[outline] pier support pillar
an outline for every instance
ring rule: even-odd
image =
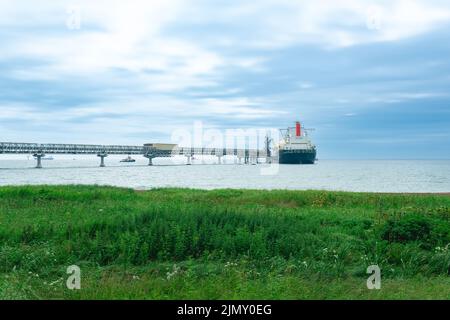
[[[145,154],[144,157],[148,158],[149,162],[148,161],[148,166],[152,166],[153,164],[152,159],[154,158],[153,156],[149,154]]]
[[[108,156],[106,153],[101,153],[97,154],[98,158],[99,156],[101,160],[100,163],[100,167],[105,167],[105,165],[104,158]]]
[[[186,165],[191,165],[192,163],[191,164],[192,156],[190,155],[187,156],[187,161]]]
[[[222,164],[222,156],[217,156],[218,160],[217,164],[218,162],[218,164]]]
[[[41,161],[43,156],[44,158],[45,154],[42,152],[38,152],[33,155],[36,158],[37,162],[36,168],[42,168],[42,163]]]

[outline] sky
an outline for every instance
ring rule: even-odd
[[[191,130],[195,121],[210,129],[286,128],[299,119],[308,128],[315,128],[309,135],[317,146],[319,159],[450,159],[450,2],[437,0],[340,1],[248,0],[130,0],[124,1],[0,0],[0,141],[48,143],[141,144],[148,142],[169,142],[177,129]]]

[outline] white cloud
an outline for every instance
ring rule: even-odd
[[[314,86],[314,84],[310,82],[299,82],[298,84],[299,88],[304,90],[313,88]]]
[[[207,116],[218,116],[223,119],[236,120],[249,119],[267,119],[286,114],[282,109],[275,110],[265,107],[266,102],[243,97],[223,99],[217,99],[201,98],[185,101],[168,96],[160,95],[150,99],[138,97],[127,96],[120,99],[108,100],[95,103],[87,103],[74,107],[57,110],[42,108],[42,105],[36,103],[22,104],[0,104],[0,121],[7,121],[11,123],[19,122],[23,124],[23,133],[27,132],[29,124],[42,126],[52,131],[66,134],[70,133],[85,137],[89,134],[96,136],[111,132],[111,128],[115,128],[121,135],[147,133],[151,128],[151,132],[159,132],[166,135],[176,128],[178,123],[189,124],[195,119],[201,119]],[[81,142],[86,143],[86,141],[77,140]]]
[[[204,105],[210,113],[224,117],[230,118],[249,119],[271,118],[277,115],[282,115],[287,113],[282,110],[277,110],[269,109],[263,105],[267,102],[263,101],[254,101],[247,98],[239,97],[241,98],[221,99],[202,99],[200,102]]]
[[[387,92],[379,94],[377,97],[368,98],[370,99],[366,100],[370,103],[400,103],[409,100],[426,99],[443,97],[447,97],[449,93],[441,92]]]
[[[215,8],[215,3],[211,3],[206,10],[200,10],[192,5],[186,18],[194,24],[203,21],[207,23],[218,23],[232,25],[239,29],[242,33],[236,34],[226,32],[222,34],[220,40],[226,39],[224,45],[232,46],[234,45],[251,46],[262,48],[278,48],[292,45],[298,43],[312,43],[332,48],[382,41],[393,41],[415,36],[430,31],[439,26],[450,21],[450,6],[444,1],[406,0],[387,0],[371,1],[349,0],[330,1],[326,0],[304,1],[276,0],[262,0],[251,2],[242,2],[238,5],[231,4],[219,9]],[[371,27],[371,23],[375,23],[375,28]]]
[[[20,32],[16,38],[4,39],[0,59],[9,59],[15,57],[42,59],[44,63],[36,67],[13,71],[11,75],[21,79],[51,79],[76,75],[92,75],[116,69],[142,74],[141,79],[155,89],[163,91],[181,89],[204,84],[214,85],[214,78],[219,78],[225,68],[232,67],[258,71],[266,71],[267,58],[263,56],[242,56],[221,51],[220,44],[226,38],[229,46],[278,48],[299,43],[314,43],[328,47],[339,47],[377,41],[393,41],[424,33],[450,20],[450,7],[439,1],[398,0],[366,2],[355,0],[328,1],[324,0],[295,2],[284,0],[263,0],[256,2],[240,2],[236,4],[173,0],[91,1],[86,0],[57,2],[40,0],[31,5],[24,1],[13,2],[0,0],[0,26],[6,29],[24,28],[30,32]],[[205,43],[192,37],[188,39],[165,35],[165,29],[186,24],[207,28],[217,23],[240,28],[233,31],[211,31],[209,39],[217,38],[218,42]],[[79,6],[81,14],[81,30],[66,29],[67,8],[71,5]],[[380,29],[370,30],[366,27],[372,8],[376,8],[380,21]]]
[[[58,110],[46,111],[45,101],[38,101],[34,104],[0,104],[0,119],[19,120],[57,126],[61,131],[70,122],[83,117],[89,117],[99,126],[91,127],[85,122],[80,124],[84,132],[102,131],[115,125],[122,133],[148,131],[149,119],[169,116],[186,119],[209,117],[229,119],[266,119],[286,116],[288,107],[280,102],[289,97],[288,86],[283,85],[291,79],[280,80],[285,74],[271,74],[271,49],[281,50],[301,43],[315,47],[333,49],[373,42],[402,40],[432,31],[450,21],[450,5],[443,1],[396,0],[368,1],[352,0],[330,1],[293,1],[287,0],[229,1],[135,0],[127,1],[51,0],[15,1],[0,0],[0,62],[24,60],[32,63],[12,65],[3,73],[16,81],[49,81],[49,90],[57,90],[50,84],[71,82],[80,84],[80,91],[86,88],[99,88],[95,98],[100,100],[70,108],[63,106]],[[308,74],[300,74],[298,79],[292,79],[297,86],[292,89],[297,94],[299,90],[307,103],[299,105],[297,96],[289,104],[296,105],[304,115],[319,101],[324,105],[346,104],[353,100],[367,102],[367,96],[377,95],[372,86],[356,93],[353,87],[342,93],[343,100],[333,92],[321,87],[321,80],[311,76],[312,82],[308,81]],[[372,102],[392,103],[410,99],[432,98],[435,93],[382,92]],[[73,5],[79,6],[81,11],[81,30],[69,30],[66,26],[67,8]],[[261,83],[272,83],[274,87],[260,89],[253,78],[247,84],[247,79],[234,79],[236,70],[261,74],[265,79]],[[376,11],[376,28],[368,28],[367,22]],[[282,91],[272,100],[255,96],[269,96],[271,91]],[[248,88],[253,89],[253,98],[245,97]],[[165,124],[157,123],[152,125],[161,131]],[[62,97],[66,92],[58,92]]]

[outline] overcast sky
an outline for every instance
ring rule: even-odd
[[[0,0],[0,141],[120,144],[140,144],[151,141],[169,141],[174,129],[192,127],[194,121],[202,121],[205,128],[285,128],[298,119],[316,130],[311,134],[321,158],[450,158],[450,1],[374,1],[344,0],[340,1],[230,0],[76,1]]]

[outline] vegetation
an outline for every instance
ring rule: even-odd
[[[157,189],[141,192],[128,189],[93,186],[27,186],[0,188],[0,299],[64,298],[69,299],[111,299],[134,298],[162,299],[191,298],[216,299],[329,299],[450,298],[450,197],[443,195],[398,195],[315,191],[284,191]],[[67,290],[66,285],[66,268],[71,265],[81,266],[82,290]],[[368,290],[366,268],[374,264],[380,265],[382,273],[382,290]]]

